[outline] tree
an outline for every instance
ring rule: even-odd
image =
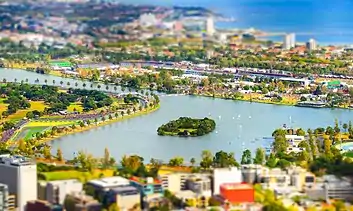
[[[190,161],[191,165],[194,166],[196,162],[195,158],[191,158]]]
[[[18,146],[18,150],[23,153],[26,153],[27,149],[26,142],[25,144],[24,140],[20,140]]]
[[[277,164],[277,160],[274,153],[271,153],[266,163],[266,167],[267,166],[270,168],[275,168]]]
[[[181,157],[175,157],[171,159],[170,158],[169,165],[172,166],[182,166],[184,162],[184,159]]]
[[[348,124],[346,123],[343,124],[343,130],[344,128],[345,132],[347,132],[348,126]]]
[[[104,152],[104,156],[103,163],[104,168],[108,168],[110,164],[110,159],[111,159],[109,150],[107,149],[109,148],[105,148]]]
[[[222,151],[220,151],[216,153],[213,159],[213,166],[217,168],[223,168],[228,167],[239,166],[239,165],[235,159],[233,153],[229,153]]]
[[[51,159],[51,155],[50,148],[48,145],[45,145],[43,149],[43,154],[44,158],[50,160]]]
[[[248,149],[243,152],[241,160],[241,164],[251,164],[252,162],[251,151]]]
[[[48,81],[48,80],[46,78],[44,81],[46,85]]]
[[[265,161],[265,153],[263,149],[262,148],[258,148],[256,151],[255,157],[253,161],[254,164],[263,165]]]
[[[202,151],[200,166],[205,169],[209,169],[212,165],[213,161],[213,157],[212,153],[208,150],[206,150]]]
[[[57,151],[57,160],[59,161],[63,161],[63,154],[60,148],[58,148]]]

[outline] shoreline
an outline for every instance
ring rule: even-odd
[[[138,111],[129,115],[124,116],[122,117],[114,118],[111,120],[107,120],[99,124],[96,124],[92,123],[91,125],[81,128],[79,127],[71,131],[65,133],[54,135],[56,136],[46,138],[38,141],[40,142],[38,143],[46,143],[51,142],[62,137],[66,136],[80,133],[84,132],[111,124],[117,122],[122,121],[136,117],[149,114],[154,112],[158,110],[160,108],[160,104],[159,104],[154,107],[150,108],[146,110]]]
[[[226,100],[241,101],[245,102],[265,104],[269,104],[283,106],[296,106],[296,105],[299,101],[294,104],[290,103],[282,102],[278,102],[262,100],[252,99],[254,100],[246,99],[240,99],[226,98],[219,96],[214,96],[206,94],[187,94],[185,95],[194,96],[199,96],[211,98],[216,98]],[[5,69],[12,70],[10,69],[15,69],[23,71],[30,72],[42,75],[46,75],[53,76],[65,79],[69,79],[89,82],[94,83],[88,79],[78,78],[74,76],[68,75],[63,76],[65,75],[54,74],[58,72],[56,71],[50,71],[49,73],[45,74],[41,74],[34,71],[26,70],[27,69],[11,68],[7,68],[7,67],[3,69]],[[353,110],[353,109],[348,106],[344,106],[340,107],[324,107],[322,108],[331,109],[336,109]],[[95,82],[100,83],[104,84],[100,81]],[[314,108],[312,107],[305,107],[308,108]],[[121,87],[123,86],[119,85],[117,86]]]

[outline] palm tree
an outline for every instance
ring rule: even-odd
[[[99,83],[97,86],[97,87],[100,91],[101,86]]]
[[[6,83],[7,81],[4,77],[3,79],[3,83]]]
[[[122,111],[121,112],[121,116],[124,116],[124,113],[126,112]]]
[[[67,82],[67,86],[70,86],[70,82]]]
[[[133,107],[133,112],[135,113],[137,111],[136,107]]]
[[[25,82],[28,83],[29,81],[28,77],[27,79],[26,77]]]
[[[47,80],[46,78],[44,81],[46,85],[48,81]]]
[[[17,78],[15,78],[14,80],[15,84],[17,82]]]
[[[75,87],[79,86],[78,85],[78,82],[75,82]]]
[[[131,114],[131,110],[129,108],[127,111],[128,116],[129,115]]]
[[[109,86],[107,84],[106,88],[107,92],[109,90]]]
[[[117,87],[115,85],[114,87],[114,91],[116,92],[117,91]]]
[[[83,86],[84,89],[86,87],[86,83],[83,83],[82,87]]]
[[[90,88],[93,88],[94,86],[92,82],[90,85]]]
[[[195,158],[191,158],[190,162],[192,165],[193,166],[194,166],[196,162]]]
[[[117,113],[114,114],[116,119],[117,117],[118,119],[119,114]]]
[[[54,79],[52,82],[54,86],[56,82],[56,81]]]

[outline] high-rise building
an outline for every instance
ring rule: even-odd
[[[294,33],[289,33],[291,34],[286,34],[284,38],[283,47],[284,49],[288,50],[295,47],[296,42],[295,35]]]
[[[316,40],[312,39],[310,39],[306,44],[307,49],[310,51],[316,50],[317,46],[317,44]]]
[[[33,200],[37,200],[37,172],[36,165],[34,161],[29,159],[22,156],[0,155],[0,183],[6,184],[8,186],[8,190],[9,194],[14,195],[16,200],[16,204],[19,211],[24,211],[27,202]]]
[[[8,208],[7,200],[8,196],[8,186],[4,184],[0,184],[0,210],[7,210]]]
[[[206,23],[206,29],[207,35],[212,36],[215,32],[214,23],[214,19],[212,17],[208,17],[210,18],[207,18]]]

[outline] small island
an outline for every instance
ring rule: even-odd
[[[164,136],[165,135],[171,136],[190,137],[202,136],[207,134],[211,132],[215,129],[216,125],[215,121],[206,117],[207,118],[199,119],[195,119],[188,117],[180,117],[179,119],[170,121],[166,124],[164,124],[157,129],[158,135]]]

